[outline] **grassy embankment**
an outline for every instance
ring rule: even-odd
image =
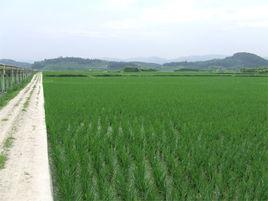
[[[32,78],[32,76],[28,78],[19,84],[18,84],[11,88],[6,92],[4,94],[0,94],[0,109],[8,103],[8,101],[15,97],[20,91],[22,89],[27,85]]]

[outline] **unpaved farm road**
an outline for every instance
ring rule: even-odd
[[[0,170],[0,201],[52,201],[52,192],[51,181],[49,171],[47,147],[47,138],[45,122],[44,102],[42,80],[42,73],[37,73],[26,87],[2,109],[0,111],[0,152],[5,153],[7,157],[4,168]]]

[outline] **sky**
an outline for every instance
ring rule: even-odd
[[[0,58],[6,58],[27,61],[40,60],[46,58],[53,58],[61,56],[72,56],[90,58],[100,58],[104,57],[117,58],[148,57],[155,56],[166,58],[177,58],[181,56],[219,54],[230,55],[236,52],[251,52],[263,56],[268,56],[268,0],[0,0]]]

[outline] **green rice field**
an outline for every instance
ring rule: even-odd
[[[150,200],[154,201],[163,200],[173,201],[180,200],[268,200],[268,77],[202,76],[152,76],[148,75],[140,76],[91,76],[88,72],[85,77],[60,76],[48,77],[49,73],[44,73],[45,105],[53,183],[55,200],[64,201],[117,200],[121,201]]]

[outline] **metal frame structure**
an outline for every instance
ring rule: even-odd
[[[17,85],[18,85],[26,79],[30,77],[34,72],[33,70],[29,69],[21,68],[14,66],[0,64],[0,95],[7,92],[8,90]]]

